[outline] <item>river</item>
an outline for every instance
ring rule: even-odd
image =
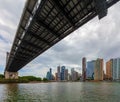
[[[0,102],[120,102],[120,83],[110,82],[53,82],[49,83],[37,83],[19,84],[0,84]]]

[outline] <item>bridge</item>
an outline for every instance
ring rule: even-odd
[[[7,53],[6,65],[4,73],[6,79],[12,78],[13,79],[17,79],[18,77],[18,71],[27,64],[35,58],[51,47],[58,42],[86,23],[92,19],[96,16],[100,19],[106,16],[108,8],[110,7],[119,1],[120,0],[27,0],[21,17],[13,44],[11,50],[9,54]]]

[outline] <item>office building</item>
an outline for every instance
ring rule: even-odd
[[[73,67],[71,70],[71,79],[72,81],[76,81],[78,78],[78,72],[75,71]]]
[[[58,73],[55,73],[55,80],[58,81]]]
[[[86,60],[85,56],[82,60],[82,80],[85,81],[86,79]]]
[[[48,70],[46,77],[49,81],[50,79],[50,72]]]
[[[72,80],[71,75],[72,74],[68,73],[68,79],[69,81]]]
[[[103,80],[103,59],[98,58],[95,62],[94,77],[94,80]]]
[[[94,71],[95,65],[95,61],[93,60],[94,61],[89,61],[87,62],[86,75],[86,79],[94,79]]]
[[[71,71],[71,80],[74,80],[74,68],[72,68]]]
[[[52,71],[51,67],[50,69],[47,73],[46,77],[48,80],[52,80],[53,78]]]
[[[68,69],[65,69],[65,79],[67,82],[68,78]]]
[[[50,80],[52,80],[52,68],[50,68]]]
[[[65,80],[65,66],[62,66],[61,69],[61,80]]]
[[[57,73],[58,77],[57,75],[57,80],[60,81],[61,79],[60,67],[59,65],[57,68]]]
[[[106,79],[111,80],[112,80],[112,60],[110,60],[106,62]]]
[[[115,58],[117,59],[112,59],[112,68],[113,74],[112,72],[113,80],[120,80],[120,58]]]

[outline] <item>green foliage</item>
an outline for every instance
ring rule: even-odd
[[[3,79],[4,77],[4,75],[2,74],[0,74],[0,79]]]
[[[49,80],[47,78],[43,78],[43,81],[46,82]]]
[[[85,80],[95,80],[91,77],[89,77]]]
[[[22,76],[24,77],[19,77],[20,80],[24,80],[33,81],[41,81],[41,78],[40,77],[30,76]]]
[[[80,77],[76,79],[79,81],[80,79]]]
[[[25,83],[30,82],[28,80],[24,80],[14,79],[2,79],[1,78],[0,83]]]
[[[31,76],[24,76],[20,77],[17,79],[4,79],[4,75],[0,74],[0,83],[26,83],[32,81],[41,81],[43,80],[39,77]]]

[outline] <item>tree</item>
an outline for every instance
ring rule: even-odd
[[[31,81],[41,81],[41,78],[40,77],[30,76],[24,76],[19,78],[22,80],[26,80]]]
[[[43,81],[46,82],[49,80],[47,78],[43,78]]]
[[[3,79],[4,77],[4,75],[2,74],[0,74],[0,79]]]

